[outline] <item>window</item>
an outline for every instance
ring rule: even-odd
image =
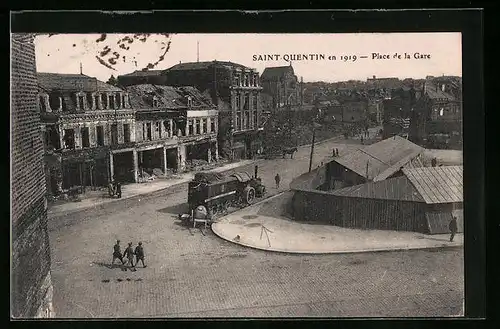
[[[237,73],[234,77],[234,86],[239,86],[240,84],[240,78],[238,74]]]
[[[241,112],[237,112],[236,115],[236,125],[235,129],[240,130],[241,130]]]
[[[122,94],[121,96],[121,100],[122,108],[126,108],[127,106],[126,102],[126,98],[125,95]]]
[[[170,133],[171,135],[170,126],[170,122],[168,119],[167,121],[163,121],[163,128],[165,132],[165,137],[169,137],[171,136]]]
[[[130,141],[130,124],[123,124],[124,136],[124,143],[129,143]]]
[[[212,117],[210,123],[210,132],[215,132],[215,122],[216,118],[214,117]]]
[[[161,122],[156,122],[155,125],[155,130],[157,134],[157,135],[161,140],[162,136]]]
[[[196,134],[198,135],[201,134],[200,128],[201,130],[201,124],[200,119],[195,119],[196,130]]]
[[[155,96],[153,96],[153,108],[155,108],[159,107],[158,102],[158,98]]]
[[[101,109],[106,109],[107,107],[107,98],[105,94],[101,94],[100,97],[101,105]]]
[[[116,123],[111,125],[111,144],[114,145],[118,144],[118,128]]]
[[[49,100],[50,106],[52,110],[61,110],[62,108],[62,99],[58,93],[53,93],[49,95]]]
[[[208,133],[207,128],[207,119],[202,119],[203,129],[203,133]]]
[[[193,120],[189,120],[188,123],[188,135],[193,135]]]
[[[110,94],[108,98],[109,100],[109,109],[115,109],[116,104],[115,103],[115,96],[114,94]]]
[[[258,109],[258,95],[254,95],[253,98],[253,109],[256,110]]]
[[[43,96],[39,96],[39,99],[40,109],[42,112],[46,112],[47,110],[45,101],[45,97]]]
[[[85,105],[84,96],[82,95],[78,95],[77,98],[78,105],[77,105],[80,110],[84,110],[85,109]]]
[[[98,126],[96,127],[97,141],[97,145],[100,146],[104,146],[104,131],[103,126]]]
[[[89,129],[88,127],[82,127],[81,133],[82,139],[82,146],[83,148],[87,148],[90,147]]]
[[[64,135],[63,139],[64,143],[64,148],[67,149],[74,149],[75,147],[75,143],[74,130],[72,129],[65,129],[64,131]]]
[[[235,104],[236,102],[236,109],[239,110],[240,108],[241,103],[240,96],[239,94],[236,94],[235,98],[236,96]]]
[[[146,122],[146,139],[149,141],[153,140],[152,139],[152,125],[149,121],[147,124]]]
[[[259,125],[257,119],[257,112],[255,112],[257,111],[253,112],[253,123],[255,128],[258,128]]]
[[[191,107],[192,105],[192,100],[191,96],[188,96],[187,99],[187,103],[188,107]]]
[[[249,109],[250,98],[250,94],[246,94],[244,98],[244,109],[247,110]]]
[[[247,110],[245,113],[245,121],[244,123],[245,129],[249,129],[250,114]]]
[[[94,109],[98,109],[100,108],[99,104],[100,96],[98,95],[94,95],[93,97],[94,103],[94,107],[95,105]]]

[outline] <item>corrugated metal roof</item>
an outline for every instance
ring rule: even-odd
[[[431,204],[442,203],[463,202],[463,166],[442,166],[440,167],[404,168],[403,172],[408,178],[423,197],[426,203]]]
[[[426,202],[417,190],[405,176],[398,177],[376,182],[372,182],[340,189],[329,192],[338,196],[344,196],[364,198],[369,198],[391,200],[395,200],[419,202]]]
[[[404,165],[418,156],[423,150],[423,148],[399,136],[394,136],[350,153],[346,154],[341,157],[334,160],[343,166],[361,176],[374,181],[379,181],[384,179],[396,172]]]

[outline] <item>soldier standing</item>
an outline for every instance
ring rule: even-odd
[[[136,267],[134,265],[133,259],[134,255],[134,251],[132,247],[132,242],[129,242],[128,246],[125,250],[123,256],[124,257],[126,257],[128,261],[127,260],[127,264],[131,266],[132,268]]]
[[[449,225],[449,229],[451,233],[450,240],[450,242],[453,242],[454,237],[458,229],[457,224],[457,220],[455,216],[454,216],[450,222]]]
[[[336,156],[337,158],[339,156],[339,152],[337,147],[335,150]]]
[[[121,182],[120,184],[119,180],[116,184],[116,193],[119,199],[120,198],[122,197],[122,195]]]
[[[114,261],[117,259],[119,259],[122,263],[123,266],[124,264],[123,257],[121,252],[120,241],[121,240],[117,240],[117,241],[113,248],[113,256],[112,265],[114,265]]]
[[[279,189],[280,180],[280,176],[278,172],[275,177],[276,187],[276,189]]]
[[[142,242],[139,242],[137,247],[136,247],[134,252],[136,256],[136,266],[138,265],[139,261],[141,261],[143,265],[144,268],[148,267],[146,266],[144,262],[144,250],[142,244]]]

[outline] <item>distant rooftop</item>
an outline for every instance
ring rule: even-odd
[[[195,70],[206,69],[214,65],[225,66],[237,67],[238,68],[250,70],[251,68],[247,67],[243,65],[227,61],[217,61],[213,60],[215,61],[193,62],[181,63],[177,64],[166,70],[164,71],[168,71],[191,70]]]

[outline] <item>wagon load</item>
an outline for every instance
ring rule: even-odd
[[[199,206],[203,206],[209,212],[214,215],[222,212],[226,212],[229,207],[245,207],[255,202],[256,198],[261,198],[265,193],[265,188],[257,174],[253,177],[246,172],[239,172],[231,174],[224,174],[203,172],[195,174],[194,179],[189,183],[188,190],[188,202],[191,210],[196,210]]]

